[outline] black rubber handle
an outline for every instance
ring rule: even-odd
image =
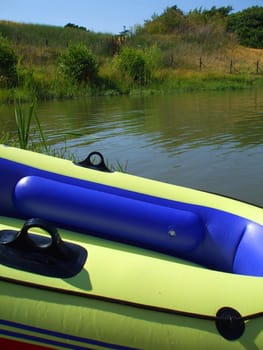
[[[48,250],[50,251],[57,250],[62,241],[58,232],[56,228],[51,224],[47,221],[42,219],[37,218],[33,218],[28,220],[27,220],[23,226],[17,238],[18,239],[20,244],[26,244],[26,245],[30,244],[32,248],[38,249],[41,250]],[[49,234],[51,238],[47,243],[41,244],[29,238],[28,233],[31,228],[39,228]]]
[[[95,152],[97,151],[90,153],[87,158],[82,161],[78,162],[77,165],[88,168],[96,170],[98,170],[106,172],[111,172],[111,170],[106,166],[103,155],[99,152]]]

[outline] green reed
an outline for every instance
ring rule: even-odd
[[[48,152],[48,148],[45,136],[42,129],[35,107],[35,101],[29,105],[27,113],[26,113],[19,102],[15,109],[15,118],[17,134],[19,147],[23,149],[29,149],[31,146],[32,124],[35,123],[40,141],[41,141],[41,145],[46,152]]]
[[[11,145],[20,147],[22,149],[28,149],[41,152],[44,151],[44,153],[57,157],[70,159],[76,162],[76,155],[72,154],[66,144],[66,140],[63,148],[57,149],[51,149],[47,144],[46,137],[43,131],[41,126],[40,121],[36,112],[36,105],[33,101],[29,106],[26,112],[25,109],[19,102],[15,108],[15,118],[17,134],[15,138],[10,136],[10,134],[2,133],[0,136],[0,143],[3,143]],[[127,171],[128,163],[122,164],[117,160],[115,165],[106,161],[108,168],[114,171],[125,172]],[[36,134],[33,134],[33,124],[38,137],[40,141],[39,145],[34,145],[32,141],[34,135],[34,139]],[[79,133],[68,132],[64,132],[65,136],[83,136]]]

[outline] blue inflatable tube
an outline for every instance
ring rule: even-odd
[[[259,276],[263,276],[263,229],[262,210],[253,206],[216,195],[119,173],[108,173],[95,169],[85,169],[69,161],[7,147],[0,147],[2,154],[0,158],[0,215],[26,219],[36,217],[48,220],[60,227],[74,231],[97,236],[130,244],[134,244],[146,249],[151,249],[194,262],[208,268],[232,273]]]
[[[110,239],[121,241],[156,250],[202,263],[210,267],[243,274],[263,275],[263,252],[261,248],[263,244],[263,231],[261,226],[254,223],[249,223],[233,216],[228,216],[225,212],[223,215],[225,226],[228,222],[228,229],[235,228],[232,234],[216,243],[217,237],[211,235],[199,214],[190,210],[191,207],[186,207],[187,210],[173,208],[102,191],[65,183],[44,177],[31,175],[21,178],[16,184],[13,195],[14,205],[19,212],[26,217],[40,217],[51,221],[61,226],[74,229],[89,234],[93,234]],[[250,265],[247,262],[248,253],[250,257]]]
[[[198,215],[190,211],[175,209],[99,191],[63,183],[37,176],[28,176],[23,178],[17,183],[14,193],[14,202],[19,212],[26,216],[41,217],[56,223],[79,229],[87,233],[92,232],[111,239],[123,240],[143,246],[165,251],[173,254],[189,252],[198,246],[204,237],[205,227]]]

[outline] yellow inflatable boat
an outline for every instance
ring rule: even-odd
[[[0,310],[0,349],[7,349],[208,349],[263,349],[263,209],[221,196],[141,178],[108,170],[100,154],[98,163],[93,162],[93,154],[89,155],[85,161],[75,164],[69,161],[0,145]]]

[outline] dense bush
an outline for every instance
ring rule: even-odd
[[[18,59],[14,51],[8,41],[4,39],[0,36],[0,85],[3,87],[13,87],[17,85],[17,67]]]
[[[240,43],[243,45],[256,48],[263,48],[263,7],[254,6],[233,14],[228,17],[228,30],[235,32],[238,36]]]
[[[98,65],[96,61],[95,57],[91,51],[83,44],[77,44],[69,47],[67,51],[61,55],[59,62],[59,67],[61,71],[66,77],[70,79],[74,82],[80,84],[85,83],[83,84],[92,83],[90,84],[96,83],[98,76]]]
[[[147,64],[146,55],[142,50],[128,47],[123,47],[119,55],[118,60],[118,64],[121,72],[128,78],[133,82],[143,86],[149,79],[150,75],[150,70]]]

